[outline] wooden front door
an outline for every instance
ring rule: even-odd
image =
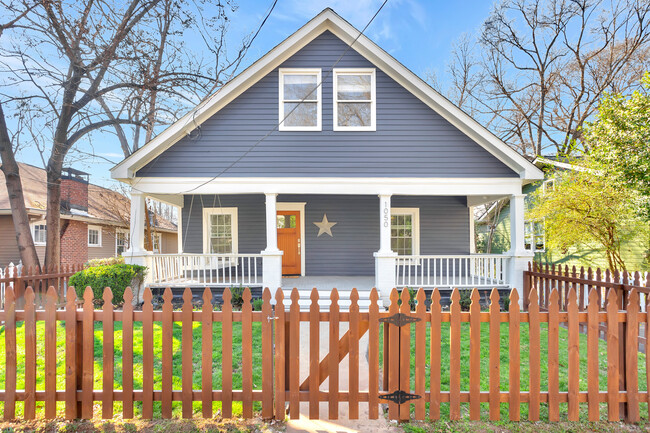
[[[277,211],[277,226],[278,248],[283,251],[282,262],[282,275],[301,275],[301,246],[300,231],[301,233],[300,211]]]

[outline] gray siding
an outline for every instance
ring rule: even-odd
[[[466,136],[409,92],[381,71],[377,69],[377,131],[363,132],[332,131],[332,77],[328,74],[331,68],[348,46],[328,31],[318,37],[280,66],[290,68],[322,68],[323,76],[322,131],[303,132],[275,130],[261,142],[263,137],[278,125],[278,70],[274,70],[225,107],[191,134],[181,140],[138,172],[137,176],[213,176],[220,174],[225,177],[292,176],[297,177],[517,177],[516,173]],[[336,66],[341,68],[360,67],[374,67],[371,63],[351,48]]]
[[[374,253],[379,247],[379,201],[376,196],[322,195],[280,195],[277,202],[305,202],[305,273],[312,276],[323,275],[374,275]],[[420,251],[422,255],[437,254],[469,254],[469,214],[465,197],[401,197],[392,198],[393,207],[420,207]],[[183,233],[186,253],[201,253],[203,248],[202,207],[238,207],[239,253],[258,253],[266,247],[265,228],[265,204],[263,195],[222,195],[218,196],[196,196],[186,196],[183,211]],[[318,229],[313,223],[321,220],[326,212],[329,221],[338,223],[332,228],[333,238],[325,234],[317,238]]]

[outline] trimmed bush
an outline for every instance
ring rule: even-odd
[[[93,259],[89,260],[86,264],[86,267],[93,267],[111,265],[120,264],[124,264],[124,258],[121,256],[117,257],[113,257]]]
[[[103,292],[105,287],[110,287],[113,294],[113,304],[118,305],[123,304],[124,300],[123,296],[126,287],[138,284],[143,280],[147,268],[143,266],[126,264],[109,265],[92,267],[83,270],[71,276],[69,280],[69,285],[74,286],[76,290],[78,298],[82,299],[85,288],[88,286],[92,287],[95,302],[100,304],[103,303]]]

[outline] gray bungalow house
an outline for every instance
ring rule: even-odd
[[[276,288],[369,289],[375,285],[386,300],[392,287],[521,287],[522,271],[531,256],[524,248],[524,185],[543,179],[543,172],[454,105],[329,8],[327,8],[201,104],[111,170],[113,178],[132,185],[131,221],[140,222],[146,196],[181,207],[178,254],[152,254],[143,249],[144,227],[139,222],[131,228],[131,249],[125,254],[131,262],[149,265],[148,285],[155,287],[227,287],[237,285]],[[473,245],[473,206],[509,196],[511,205],[511,249],[502,255],[477,255]]]

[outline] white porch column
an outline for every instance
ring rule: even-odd
[[[143,287],[150,285],[152,281],[152,253],[144,249],[145,225],[145,217],[147,219],[146,196],[140,192],[132,191],[131,196],[130,230],[129,231],[129,249],[122,253],[126,263],[147,266],[147,271],[143,283]],[[139,299],[134,298],[134,303],[138,303]],[[142,293],[141,289],[135,293]]]
[[[524,239],[525,227],[524,229],[525,213],[525,194],[516,194],[511,196],[510,201],[510,220],[511,248],[509,254],[511,257],[508,271],[510,287],[518,289],[520,300],[520,305],[522,308],[524,304],[523,283],[523,272],[526,270],[528,262],[533,260],[534,253],[525,249]]]
[[[275,297],[275,291],[281,287],[282,283],[282,256],[283,252],[278,249],[277,242],[277,194],[273,193],[266,193],[266,233],[267,245],[265,250],[261,252],[263,256],[262,276],[264,288],[268,287],[272,291],[273,300]]]
[[[397,254],[391,250],[391,194],[379,194],[380,239],[380,250],[374,253],[375,261],[375,285],[386,307],[390,304],[389,298],[391,290],[395,287],[396,281],[395,276],[396,260]]]

